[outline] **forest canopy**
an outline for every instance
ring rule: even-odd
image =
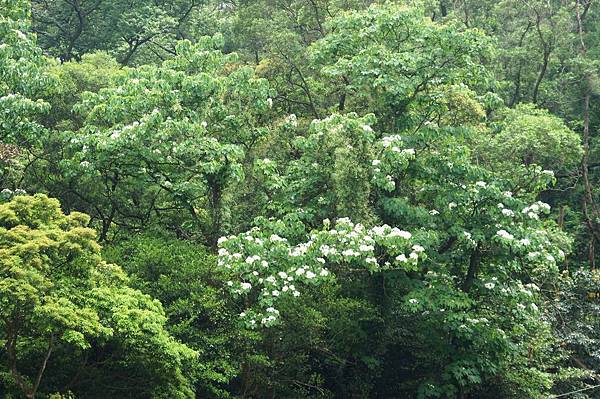
[[[202,398],[214,399],[315,398],[600,398],[600,204],[600,156],[597,130],[600,126],[600,5],[593,0],[461,1],[440,0],[342,1],[329,0],[229,1],[195,0],[0,0],[0,397],[17,399]]]

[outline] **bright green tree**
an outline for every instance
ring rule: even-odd
[[[93,230],[85,227],[89,220],[87,216],[76,212],[66,215],[61,212],[58,201],[42,195],[28,196],[20,195],[0,205],[0,305],[0,328],[3,346],[1,371],[10,391],[15,386],[26,398],[34,398],[39,393],[62,388],[44,383],[46,374],[54,375],[52,382],[56,383],[56,371],[51,369],[62,362],[70,362],[71,366],[64,366],[67,371],[100,347],[113,346],[124,352],[117,356],[125,367],[131,371],[138,367],[147,367],[146,376],[154,376],[163,386],[152,384],[142,389],[131,387],[132,391],[142,391],[153,396],[162,391],[180,397],[193,397],[192,391],[178,377],[185,365],[196,353],[174,340],[163,328],[166,320],[160,303],[127,286],[127,278],[118,266],[103,262]],[[83,371],[75,369],[75,378],[79,378]],[[73,355],[65,360],[65,351]],[[84,360],[79,367],[84,369],[87,365]],[[53,362],[55,356],[60,363]]]

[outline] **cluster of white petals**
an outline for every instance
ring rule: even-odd
[[[386,191],[393,191],[396,187],[396,179],[399,173],[407,167],[410,160],[414,159],[416,151],[412,148],[403,148],[403,142],[401,136],[397,135],[391,135],[383,138],[378,144],[380,151],[378,158],[372,160],[371,163],[373,174],[373,183],[378,187]]]
[[[497,231],[496,235],[504,239],[510,240],[514,239],[514,236],[505,230],[504,229],[500,229],[502,230]]]
[[[530,218],[535,220],[539,219],[539,214],[542,213],[547,213],[550,211],[550,207],[551,206],[546,203],[539,201],[537,201],[537,202],[527,207],[523,208],[522,213],[526,215]]]
[[[221,237],[218,241],[218,265],[231,273],[234,278],[226,284],[235,295],[246,295],[252,291],[258,298],[258,305],[267,311],[257,313],[249,309],[244,312],[245,318],[255,322],[249,324],[253,326],[263,325],[268,327],[277,321],[278,312],[268,312],[280,298],[301,296],[301,288],[310,285],[320,284],[332,278],[331,267],[363,268],[372,271],[395,267],[408,269],[416,267],[419,261],[425,257],[425,248],[421,245],[412,242],[413,235],[408,231],[386,225],[367,228],[360,223],[355,224],[346,218],[341,218],[332,226],[330,220],[324,220],[324,229],[312,233],[309,240],[293,245],[286,239],[275,233],[263,233],[260,229],[256,228],[237,236]]]
[[[505,208],[501,211],[504,216],[510,217],[514,217],[515,214],[514,211],[511,210],[507,208]]]

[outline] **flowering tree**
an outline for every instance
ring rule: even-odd
[[[48,104],[40,98],[46,94],[52,82],[45,69],[46,63],[40,49],[36,47],[35,38],[28,32],[29,24],[29,3],[21,0],[8,0],[2,2],[2,13],[0,17],[0,83],[0,112],[3,116],[0,126],[0,144],[11,144],[19,146],[28,147],[39,143],[39,135],[42,128],[37,119],[40,113],[48,110]]]
[[[502,375],[504,386],[509,387],[516,377],[508,369],[515,367],[549,389],[554,378],[541,360],[539,369],[526,366],[530,348],[539,346],[540,356],[549,349],[550,321],[539,316],[545,299],[540,294],[541,287],[552,286],[558,277],[559,267],[570,247],[570,239],[546,218],[550,206],[535,199],[538,192],[554,182],[553,174],[535,165],[526,166],[509,178],[473,163],[469,149],[452,128],[425,126],[415,133],[386,135],[378,140],[373,116],[360,117],[349,114],[311,122],[307,135],[297,137],[298,158],[278,168],[266,168],[275,161],[262,162],[263,171],[271,177],[264,182],[279,182],[264,187],[282,204],[272,208],[290,212],[279,219],[257,219],[257,227],[241,234],[220,238],[219,265],[230,273],[231,279],[227,284],[244,305],[241,317],[247,327],[275,326],[285,317],[280,310],[283,303],[296,300],[307,287],[335,283],[349,287],[353,284],[351,274],[367,271],[367,279],[382,277],[393,293],[385,294],[397,308],[381,308],[392,325],[405,324],[415,337],[414,345],[427,345],[428,357],[415,359],[423,374],[419,387],[425,396],[452,395],[469,390],[491,376]],[[337,176],[363,176],[360,185],[344,185],[349,191],[335,191]],[[299,129],[292,118],[288,118],[285,129]],[[333,220],[326,219],[321,228],[316,218],[325,216]],[[361,223],[350,222],[354,210]],[[375,295],[369,288],[363,295]],[[475,131],[463,130],[463,136]],[[377,225],[377,219],[389,224]]]
[[[72,390],[78,396],[261,398],[543,398],[581,386],[595,372],[571,369],[597,365],[596,303],[597,273],[569,273],[577,266],[571,253],[584,253],[594,266],[595,201],[592,187],[595,149],[587,140],[598,122],[594,115],[594,64],[563,50],[592,43],[598,13],[587,0],[566,6],[535,0],[525,8],[513,1],[504,21],[505,2],[416,1],[383,3],[319,0],[249,0],[237,5],[192,0],[119,2],[107,0],[34,1],[34,19],[46,54],[59,55],[61,60],[46,60],[28,31],[29,3],[19,0],[0,0],[0,301],[0,392],[31,397]],[[473,25],[502,38],[498,28],[519,33],[518,48],[494,52],[495,41]],[[541,68],[522,54],[534,35],[544,44]],[[583,97],[583,149],[576,131],[580,124],[558,118],[572,113]],[[585,179],[585,190],[564,197],[565,181]],[[586,230],[574,250],[567,231],[580,232]],[[585,212],[578,217],[565,205],[582,202]],[[557,39],[557,29],[572,29],[576,18],[578,31]],[[63,206],[43,195],[27,196],[23,189],[59,197]],[[512,82],[497,81],[494,72],[504,71]],[[91,227],[108,249],[101,254]],[[131,274],[129,278],[105,259],[112,259]],[[565,94],[584,90],[575,103]],[[84,55],[87,50],[103,48],[108,52]],[[503,106],[502,97],[509,98],[511,110]],[[536,105],[517,104],[530,98]]]
[[[409,271],[415,269],[420,259],[424,259],[424,247],[413,243],[412,233],[385,225],[367,229],[361,224],[354,224],[349,219],[341,218],[331,228],[329,220],[325,220],[322,230],[313,231],[309,236],[310,240],[293,245],[287,239],[276,234],[277,226],[268,222],[265,229],[255,229],[237,236],[224,237],[220,238],[219,265],[229,270],[237,281],[227,281],[234,294],[250,297],[250,303],[257,303],[259,310],[251,308],[241,314],[251,327],[257,323],[268,326],[277,321],[278,311],[275,307],[280,299],[301,296],[302,287],[308,284],[317,285],[340,274],[351,272],[355,270],[373,273],[383,270],[398,269]]]
[[[234,65],[235,55],[225,55],[217,48],[222,45],[220,37],[202,39],[198,44],[182,41],[177,48],[178,56],[157,67],[151,66],[129,71],[120,77],[116,86],[105,88],[96,93],[87,93],[76,109],[86,118],[82,131],[66,133],[67,146],[72,155],[68,160],[55,160],[69,181],[84,180],[90,183],[74,191],[74,203],[87,203],[91,214],[101,222],[101,239],[105,239],[113,224],[135,228],[150,222],[157,215],[162,216],[182,233],[200,228],[208,241],[214,244],[223,225],[223,202],[226,190],[231,183],[244,180],[243,163],[245,153],[266,131],[263,122],[271,103],[267,81],[254,76],[251,68]]]
[[[2,116],[0,122],[0,184],[3,188],[20,189],[19,182],[22,171],[28,163],[32,152],[37,154],[46,136],[40,117],[49,110],[49,103],[42,98],[53,89],[53,81],[47,71],[47,62],[40,49],[36,45],[35,38],[29,31],[29,2],[20,0],[7,0],[0,2],[0,112]]]

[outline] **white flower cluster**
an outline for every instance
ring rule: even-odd
[[[379,143],[380,151],[379,158],[371,161],[373,168],[373,183],[377,186],[389,192],[394,190],[396,186],[395,179],[399,173],[407,168],[410,160],[414,159],[415,155],[415,150],[411,148],[403,148],[403,142],[401,136],[397,135],[392,135],[383,138]]]
[[[460,186],[462,189],[474,194],[476,194],[480,192],[480,190],[493,187],[493,185],[489,185],[487,182],[483,181],[476,181],[478,182],[467,184],[469,185],[461,184]]]
[[[511,218],[515,216],[515,212],[507,208],[505,208],[501,210],[501,212],[502,214],[507,217],[511,217]]]
[[[505,230],[504,229],[500,229],[502,230],[497,231],[496,235],[501,238],[508,240],[513,240],[514,238],[514,236]]]
[[[13,29],[13,31],[17,36],[19,39],[23,40],[27,40],[27,36],[21,31],[17,29]]]
[[[523,208],[522,213],[526,215],[531,219],[539,220],[539,214],[542,213],[549,213],[551,208],[549,204],[539,201],[537,201],[537,202],[527,207]]]
[[[10,189],[6,188],[5,188],[0,191],[0,198],[6,199],[9,198],[16,196],[27,195],[26,191],[22,189],[15,189],[14,191]]]
[[[110,132],[110,139],[115,140],[119,139],[122,135],[126,134],[141,126],[142,125],[139,121],[135,121],[132,123],[124,126],[120,128],[115,129]]]
[[[17,95],[13,93],[9,93],[9,94],[0,97],[0,102],[8,100],[11,100],[19,98],[19,95]]]
[[[466,243],[468,247],[474,248],[477,244],[477,243],[473,238],[472,233],[471,233],[467,231],[463,231],[463,234],[458,236],[459,240],[460,240]]]
[[[410,232],[386,225],[373,227],[369,229],[360,224],[355,224],[346,218],[338,220],[333,229],[328,220],[324,221],[325,229],[313,232],[308,241],[293,245],[279,235],[270,233],[265,234],[258,227],[237,236],[223,237],[219,238],[218,265],[228,270],[235,278],[226,284],[235,295],[245,295],[252,291],[258,294],[258,305],[264,308],[271,307],[281,298],[301,296],[298,286],[317,285],[333,277],[329,267],[342,267],[346,265],[353,268],[360,267],[372,271],[394,267],[413,268],[426,256],[424,247],[411,241],[412,236]],[[244,314],[255,321],[251,325],[269,325],[275,322],[277,318],[276,311],[267,316],[248,311]]]
[[[297,118],[295,114],[291,114],[286,117],[285,122],[287,124],[294,128],[295,128],[299,125],[298,124]]]
[[[466,321],[472,324],[480,324],[478,323],[488,324],[489,322],[489,320],[488,319],[484,317],[478,318],[468,318],[467,316]]]
[[[547,273],[548,268],[553,269],[557,269],[557,262],[561,261],[565,259],[565,252],[556,245],[550,237],[548,230],[528,228],[518,230],[518,234],[523,237],[519,239],[505,229],[501,229],[497,231],[496,236],[500,238],[503,245],[510,247],[513,252],[519,254],[526,260],[532,268],[531,272],[535,275],[543,275]],[[550,209],[538,203],[533,208],[539,207],[541,209]]]
[[[384,148],[398,146],[402,146],[402,137],[399,135],[389,135],[391,136],[387,136],[382,139],[382,144]]]
[[[507,297],[512,301],[517,302],[514,309],[520,312],[528,313],[531,316],[535,317],[538,311],[538,307],[534,301],[536,300],[536,295],[541,289],[534,283],[523,284],[521,281],[517,280],[506,282],[500,285],[500,289],[494,289],[497,285],[497,278],[492,278],[490,282],[485,283],[484,287],[489,290],[494,290],[492,294]]]

